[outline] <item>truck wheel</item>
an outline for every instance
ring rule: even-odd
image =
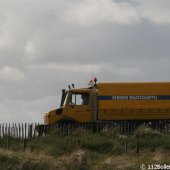
[[[39,137],[43,135],[44,133],[46,136],[48,129],[47,131],[48,126],[46,125],[40,124],[42,125],[37,125],[35,128],[35,130],[38,134]]]
[[[56,128],[60,133],[64,134],[68,134],[74,130],[72,129],[76,127],[76,121],[72,119],[63,119],[59,121],[58,121],[55,126],[56,126]]]

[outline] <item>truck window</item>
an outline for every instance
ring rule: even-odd
[[[72,94],[71,97],[70,104],[73,105],[88,105],[89,103],[89,94],[87,93],[74,93],[76,94]]]

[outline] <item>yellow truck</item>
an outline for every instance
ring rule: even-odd
[[[139,82],[117,83],[96,83],[97,79],[94,79],[94,83],[90,86],[85,88],[71,88],[68,90],[62,90],[62,95],[60,108],[49,111],[44,117],[44,123],[47,125],[53,125],[57,123],[72,123],[76,122],[81,123],[117,121],[165,121],[170,122],[170,82]]]

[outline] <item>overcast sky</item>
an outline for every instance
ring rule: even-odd
[[[0,122],[43,122],[44,113],[59,106],[62,87],[66,89],[68,84],[75,83],[76,88],[86,86],[91,77],[97,76],[99,82],[111,82],[144,81],[170,81],[170,0],[49,0],[0,0]]]

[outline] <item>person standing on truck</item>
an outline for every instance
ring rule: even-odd
[[[85,94],[85,93],[81,95],[82,101],[82,105],[88,105],[89,103],[89,99],[88,94]]]

